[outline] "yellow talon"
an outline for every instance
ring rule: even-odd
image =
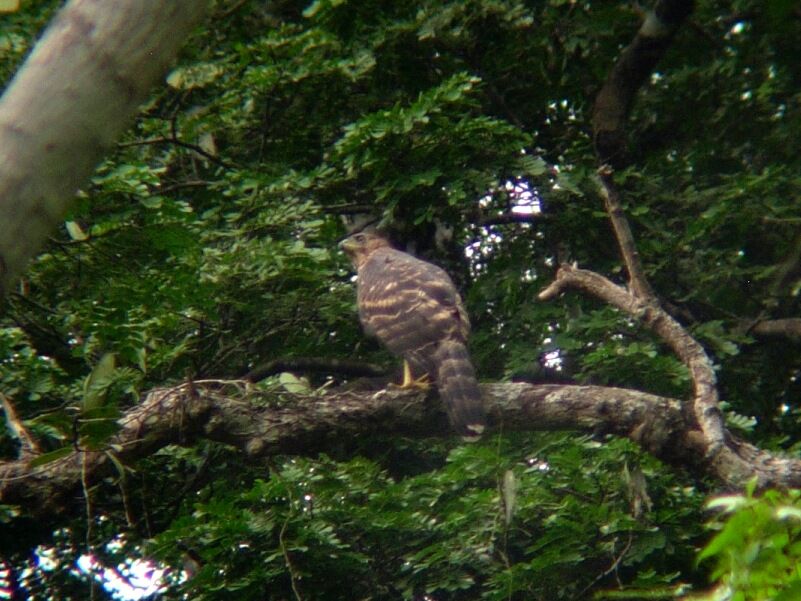
[[[405,359],[403,362],[403,380],[399,387],[399,388],[404,389],[415,388],[424,390],[428,390],[431,386],[428,374],[424,374],[420,377],[416,379],[413,377],[409,363]]]

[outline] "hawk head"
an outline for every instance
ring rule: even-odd
[[[361,232],[354,234],[342,241],[339,245],[348,256],[357,270],[363,265],[374,251],[380,248],[391,246],[387,239],[376,233]]]

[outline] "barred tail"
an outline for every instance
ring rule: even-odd
[[[456,431],[467,441],[478,440],[485,427],[486,421],[481,395],[467,348],[461,341],[446,341],[439,344],[434,356],[434,364],[437,370],[436,377],[438,391],[443,400],[451,422]]]

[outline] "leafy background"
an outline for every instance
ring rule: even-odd
[[[368,214],[408,249],[447,268],[463,291],[475,328],[471,349],[481,380],[541,379],[543,358],[559,354],[564,377],[682,397],[690,389],[686,371],[661,343],[618,312],[575,294],[546,305],[535,300],[562,260],[623,280],[624,274],[598,192],[589,121],[594,96],[640,20],[628,3],[498,0],[381,2],[274,2],[219,2],[115,151],[107,157],[4,308],[0,323],[0,386],[46,451],[71,445],[76,422],[85,445],[103,448],[117,416],[149,388],[193,378],[235,378],[272,358],[353,357],[392,367],[394,360],[362,334],[356,319],[351,270],[336,248],[349,223]],[[709,577],[740,599],[767,599],[787,583],[798,588],[796,516],[776,507],[798,508],[796,497],[759,500],[745,494],[725,507],[733,512],[761,511],[761,518],[711,524],[735,535],[697,555],[710,538],[703,506],[711,484],[659,464],[625,441],[563,433],[497,434],[470,448],[451,440],[388,439],[378,433],[317,458],[280,457],[255,468],[222,446],[168,447],[137,466],[126,466],[92,491],[94,511],[51,533],[32,528],[0,538],[6,565],[16,568],[32,599],[78,599],[106,595],[72,567],[88,546],[106,565],[130,566],[133,557],[152,557],[171,569],[164,598],[231,599],[557,599],[665,597],[706,586]],[[800,19],[790,1],[702,2],[638,98],[631,123],[631,165],[619,177],[640,253],[654,287],[713,356],[731,422],[762,447],[797,454],[799,347],[780,340],[756,340],[748,329],[757,319],[797,316],[799,275],[786,260],[799,252]],[[59,2],[33,0],[0,22],[0,74],[8,81]],[[517,205],[535,205],[542,211],[502,223]],[[17,441],[3,431],[0,452],[13,458]],[[195,577],[183,582],[178,574],[189,566]],[[276,377],[259,385],[281,391]],[[311,386],[326,384],[325,376],[311,375]],[[779,549],[768,559],[753,551]]]

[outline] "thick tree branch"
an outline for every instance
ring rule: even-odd
[[[623,50],[596,98],[592,116],[593,136],[598,157],[601,164],[609,163],[618,166],[623,162],[626,148],[625,125],[638,90],[647,80],[656,65],[668,49],[677,30],[693,9],[694,2],[690,0],[659,0],[652,11],[647,13],[640,28],[630,45]]]
[[[158,78],[163,75],[186,36],[206,11],[209,2],[193,0],[118,0],[111,11],[103,0],[72,0],[61,11],[0,99],[0,273],[0,297],[7,293],[11,284],[62,218],[70,201],[107,149],[123,130]]]
[[[579,289],[601,299],[638,319],[662,339],[689,369],[694,388],[694,401],[693,406],[695,418],[703,433],[707,455],[714,456],[721,450],[725,440],[725,433],[721,412],[718,405],[717,381],[712,363],[701,345],[674,319],[656,303],[651,300],[641,298],[594,272],[583,270],[564,264],[558,271],[555,281],[540,293],[540,300],[549,300],[569,288]]]
[[[717,383],[712,363],[703,348],[683,327],[661,308],[642,267],[630,227],[622,209],[618,190],[614,182],[612,165],[622,165],[625,146],[625,124],[637,93],[669,46],[678,28],[694,9],[694,0],[658,0],[653,11],[648,14],[631,44],[623,50],[604,85],[597,96],[593,112],[593,126],[596,151],[601,167],[599,171],[605,203],[630,279],[630,292],[615,285],[598,274],[565,266],[560,269],[555,282],[540,294],[540,299],[550,298],[568,287],[580,288],[605,300],[641,320],[667,343],[689,369],[694,388],[693,410],[704,439],[707,456],[714,457],[723,450],[726,433],[718,403]]]
[[[81,471],[84,466],[89,485],[115,471],[109,455],[113,452],[117,460],[130,465],[169,444],[190,445],[202,439],[228,444],[240,450],[246,459],[257,464],[276,454],[312,454],[376,433],[419,437],[452,435],[440,401],[418,393],[392,389],[375,392],[333,391],[323,395],[300,396],[258,392],[237,381],[231,385],[199,382],[151,391],[138,406],[131,409],[119,422],[120,432],[109,442],[109,452],[74,452],[62,459],[32,469],[28,460],[0,462],[0,503],[19,505],[26,515],[51,522],[80,506]],[[777,458],[727,434],[725,449],[714,458],[705,457],[706,443],[692,422],[685,417],[680,401],[631,390],[593,386],[545,385],[510,383],[481,386],[490,421],[501,430],[582,430],[628,437],[665,462],[712,476],[724,486],[739,486],[756,475],[761,486],[801,486],[801,461]]]
[[[768,337],[773,338],[780,337],[787,338],[795,342],[801,342],[801,318],[787,318],[781,319],[759,321],[749,328],[749,333],[759,337]]]

